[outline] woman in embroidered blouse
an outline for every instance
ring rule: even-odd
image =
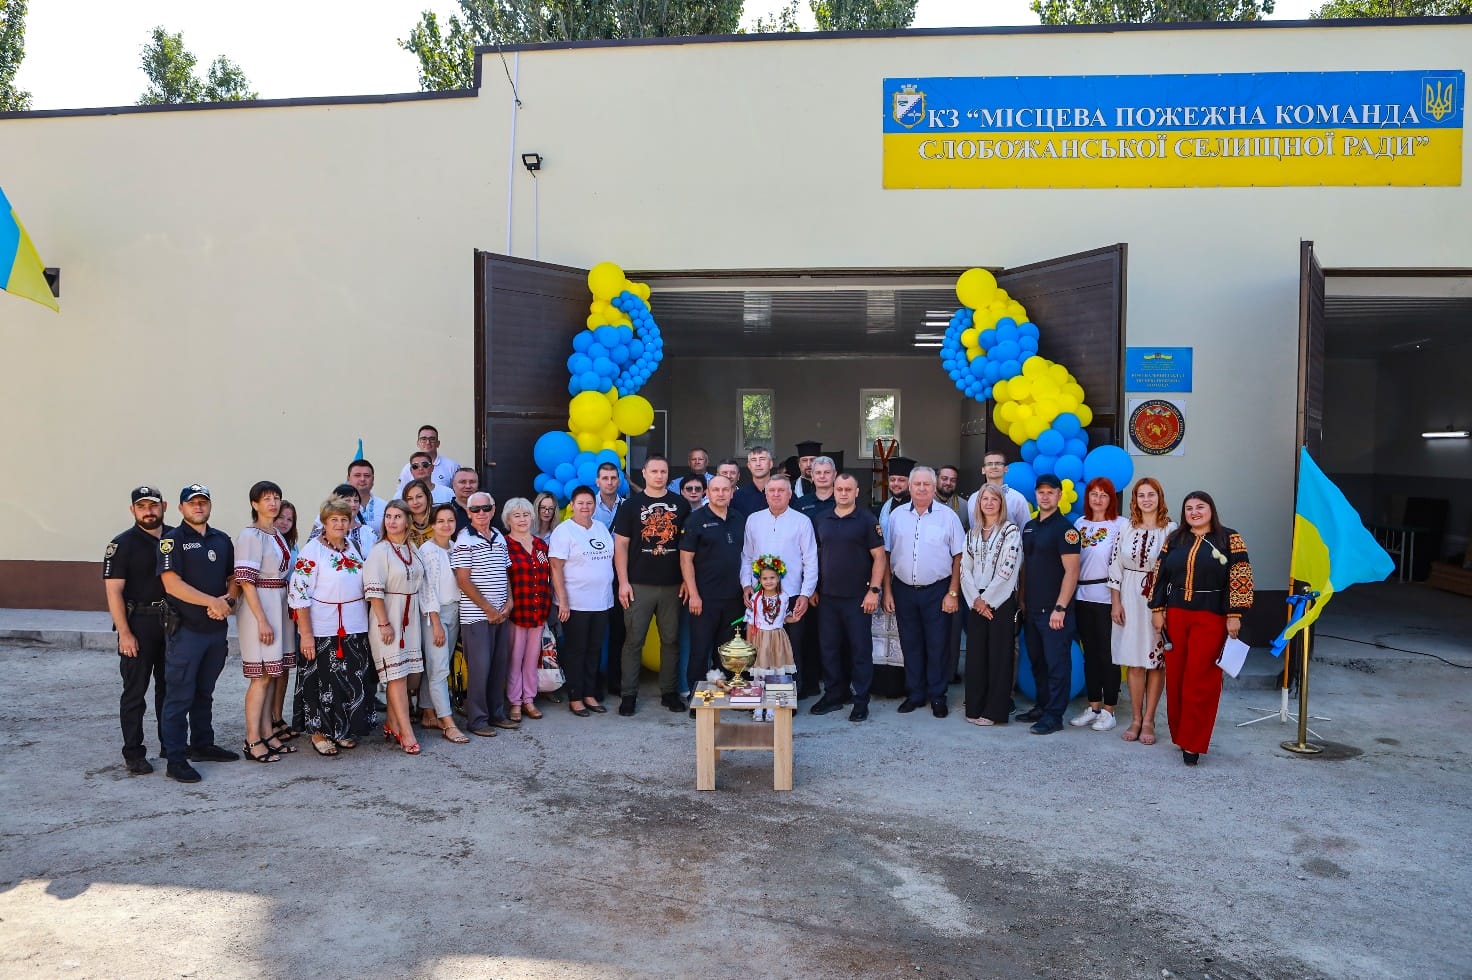
[[[1131,493],[1129,526],[1121,533],[1111,557],[1109,576],[1112,628],[1112,660],[1116,667],[1126,667],[1132,718],[1121,739],[1152,746],[1156,740],[1156,714],[1165,683],[1163,643],[1159,629],[1153,625],[1150,606],[1159,555],[1165,543],[1178,526],[1169,517],[1161,485],[1152,477],[1140,477]]]
[[[971,526],[961,560],[961,593],[966,606],[967,652],[964,671],[966,721],[984,727],[1008,723],[1013,676],[1017,578],[1021,557],[1021,531],[1006,516],[1006,500],[1002,489],[987,483],[972,499]]]
[[[419,600],[425,576],[425,566],[409,538],[410,511],[402,500],[394,500],[385,507],[382,522],[383,535],[366,558],[363,572],[364,594],[369,606],[369,640],[375,668],[386,689],[387,714],[383,730],[386,740],[395,740],[407,754],[418,755],[421,747],[413,736],[407,686],[410,675],[423,673]]]
[[[420,687],[421,726],[438,730],[446,740],[460,745],[470,740],[454,723],[448,682],[451,656],[458,637],[460,591],[450,564],[449,552],[457,524],[454,504],[445,503],[432,506],[430,513],[431,538],[419,546],[418,552],[423,562],[425,574],[420,600],[425,668]]]
[[[502,516],[508,530],[509,582],[513,603],[510,619],[512,625],[507,690],[511,722],[519,721],[524,713],[529,719],[540,719],[542,715],[533,702],[537,694],[543,629],[551,609],[550,565],[546,541],[534,535],[531,530],[536,514],[530,502],[520,497],[507,501]]]
[[[1089,727],[1095,731],[1108,731],[1116,726],[1115,712],[1120,688],[1120,670],[1113,664],[1111,626],[1112,603],[1108,583],[1110,561],[1120,534],[1129,524],[1118,515],[1118,492],[1110,479],[1098,477],[1088,483],[1085,492],[1085,515],[1074,521],[1081,542],[1080,573],[1075,599],[1077,638],[1083,653],[1087,708],[1069,721],[1072,727]]]
[[[1222,689],[1222,673],[1216,662],[1228,637],[1238,637],[1242,614],[1253,605],[1253,575],[1245,542],[1235,530],[1221,525],[1213,499],[1205,491],[1193,491],[1185,497],[1182,510],[1185,525],[1170,536],[1162,553],[1150,605],[1154,626],[1167,632],[1166,667],[1167,714],[1173,742],[1181,749],[1184,763],[1193,767],[1208,750]]]
[[[292,569],[287,603],[298,612],[297,623],[302,659],[297,682],[302,696],[305,730],[312,734],[312,746],[319,755],[334,756],[357,745],[352,736],[366,734],[375,722],[372,699],[366,688],[365,675],[372,660],[367,634],[368,620],[362,580],[363,557],[347,537],[354,520],[354,508],[345,497],[331,497],[319,509],[324,532],[304,545]]]
[[[282,504],[281,487],[270,481],[259,481],[248,491],[253,521],[235,539],[234,578],[240,583],[244,601],[238,609],[239,642],[244,676],[249,680],[245,696],[245,756],[260,763],[279,762],[283,753],[294,752],[273,729],[272,681],[283,676],[285,635],[287,631],[286,578],[291,562],[289,546],[274,525]]]
[[[432,489],[424,479],[416,479],[408,482],[404,487],[402,499],[407,504],[410,516],[408,535],[410,543],[417,549],[432,536],[431,520],[430,513],[433,501]]]

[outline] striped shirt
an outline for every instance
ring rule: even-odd
[[[489,528],[488,537],[483,537],[472,527],[463,530],[455,538],[450,554],[451,569],[469,569],[471,582],[494,608],[502,608],[508,602],[510,561],[505,537],[493,528]],[[460,624],[483,622],[488,618],[484,610],[462,594],[459,601]]]

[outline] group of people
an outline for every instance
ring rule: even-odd
[[[1037,694],[1034,707],[1016,716],[1038,735],[1061,731],[1071,689],[1071,646],[1083,648],[1088,706],[1069,723],[1102,732],[1115,728],[1121,667],[1127,668],[1132,717],[1122,737],[1152,745],[1163,690],[1173,739],[1192,766],[1208,748],[1222,685],[1215,659],[1252,601],[1251,567],[1240,535],[1221,525],[1208,493],[1186,495],[1181,526],[1170,521],[1160,484],[1145,476],[1129,492],[1126,518],[1110,481],[1090,481],[1077,520],[1059,513],[1060,481],[1050,473],[1037,476],[1035,518],[1024,496],[1004,483],[1005,456],[987,453],[981,488],[968,499],[957,492],[959,470],[889,460],[889,498],[877,515],[861,499],[860,482],[812,442],[799,444],[794,473],[776,469],[766,446],[747,451],[745,483],[737,459],[722,460],[711,474],[705,450],[691,450],[687,474],[672,485],[669,460],[648,455],[627,497],[618,493],[626,474],[605,462],[593,487],[577,487],[564,516],[550,494],[507,500],[501,514],[474,471],[440,454],[437,430],[425,425],[391,501],[374,496],[374,466],[359,458],[319,508],[306,542],[298,546],[298,511],[269,480],[249,489],[250,521],[234,539],[210,525],[212,494],[198,483],[180,491],[181,524],[167,527],[162,491],[142,485],[130,494],[134,524],[107,545],[103,573],[121,655],[123,754],[129,772],[149,773],[142,724],[150,679],[167,774],[186,783],[201,778],[190,763],[241,758],[215,742],[211,694],[225,660],[228,617],[236,614],[246,688],[243,757],[266,765],[294,751],[298,737],[320,756],[337,756],[377,730],[408,754],[419,754],[415,723],[458,745],[471,740],[455,721],[447,680],[457,643],[465,662],[464,716],[469,734],[489,738],[543,716],[536,704],[543,647],[555,643],[565,680],[561,699],[578,718],[608,712],[604,700],[617,696],[620,716],[636,714],[643,649],[652,625],[658,638],[660,704],[678,712],[716,664],[716,648],[741,628],[759,652],[755,673],[792,673],[818,716],[851,705],[850,721],[866,721],[874,682],[876,636],[893,629],[903,654],[905,715],[927,705],[942,718],[965,634],[965,719],[984,728],[1009,722],[1019,622]],[[297,671],[290,724],[286,721],[287,677]]]

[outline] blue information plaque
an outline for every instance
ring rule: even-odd
[[[1165,392],[1188,393],[1192,391],[1192,347],[1128,347],[1126,351],[1126,392]]]

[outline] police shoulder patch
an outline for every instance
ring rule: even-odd
[[[105,558],[110,558],[114,556],[118,549],[118,544],[115,542],[110,542],[105,549]]]
[[[1080,540],[1080,536],[1076,529],[1069,529],[1064,536],[1065,541],[1069,544],[1079,544]]]
[[[168,554],[172,552],[174,545],[173,539],[169,538],[163,538],[159,544],[159,551],[163,554]]]
[[[883,539],[883,529],[882,524],[876,523],[875,528],[878,535]]]

